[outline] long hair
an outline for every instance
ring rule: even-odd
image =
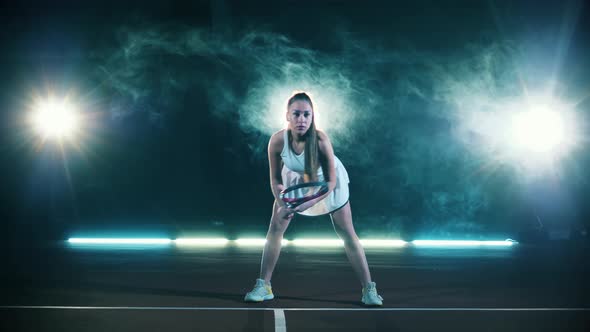
[[[305,145],[304,152],[305,161],[304,182],[317,181],[317,172],[319,168],[318,137],[317,131],[315,125],[315,112],[311,98],[304,92],[294,94],[290,97],[287,104],[287,108],[296,101],[304,101],[309,103],[312,109],[312,121],[310,127],[305,135]],[[292,135],[288,137],[292,140]]]

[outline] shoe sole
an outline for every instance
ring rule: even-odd
[[[274,295],[268,295],[259,300],[257,299],[244,299],[245,302],[252,302],[259,303],[265,301],[274,299]]]
[[[363,302],[363,305],[367,307],[380,307],[384,304],[380,303],[382,304],[368,304]]]
[[[361,300],[361,301],[364,306],[371,307],[379,307],[383,305],[382,301],[381,303],[366,303],[365,301]]]

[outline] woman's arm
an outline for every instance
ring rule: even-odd
[[[319,197],[302,204],[294,209],[297,212],[302,212],[306,210],[322,200],[332,192],[336,186],[336,177],[334,156],[333,147],[327,135],[323,132],[318,130],[318,136],[319,158],[325,182],[327,182],[329,190],[323,195]]]
[[[283,131],[281,130],[270,137],[268,148],[268,152],[270,175],[270,180],[271,190],[275,199],[280,206],[285,206],[285,204],[280,198],[280,193],[284,188],[282,181],[281,170],[282,172],[282,160],[280,155],[284,144]]]
[[[332,145],[327,135],[323,132],[318,130],[318,136],[319,158],[323,173],[324,179],[328,184],[329,189],[328,194],[335,189],[336,185],[336,175],[335,168],[334,153]]]

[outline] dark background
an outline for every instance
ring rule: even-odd
[[[171,236],[209,234],[233,237],[265,233],[272,204],[265,151],[270,134],[280,128],[284,110],[274,99],[285,100],[291,90],[310,90],[324,108],[324,127],[349,173],[354,221],[361,237],[427,237],[493,239],[515,238],[525,229],[534,229],[540,220],[555,232],[584,229],[590,213],[587,206],[589,153],[585,137],[589,86],[589,7],[581,1],[413,1],[401,2],[379,1],[195,1],[183,3],[22,1],[0,5],[1,69],[1,175],[2,227],[11,238],[65,239],[70,236],[118,235],[156,235]],[[578,144],[548,170],[506,157],[495,147],[478,150],[473,147],[486,146],[486,137],[468,131],[467,136],[458,136],[459,120],[466,112],[494,112],[504,101],[530,92],[547,91],[573,106],[580,127]],[[86,124],[74,141],[42,142],[23,121],[35,99],[52,95],[74,99],[84,116]],[[291,233],[330,232],[328,218],[301,218]],[[472,100],[480,98],[498,103],[485,109]]]

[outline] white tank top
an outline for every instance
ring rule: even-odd
[[[348,186],[349,180],[348,173],[338,158],[334,156],[336,183],[334,190],[324,199],[305,211],[298,214],[310,216],[317,216],[331,213],[342,207],[348,202],[349,196],[349,190]],[[282,168],[281,173],[283,184],[287,187],[294,185],[299,184],[304,182],[305,158],[305,151],[298,155],[294,152],[289,143],[288,131],[286,128],[283,135],[284,137],[284,144],[283,149],[280,155],[284,164]],[[321,166],[318,170],[318,181],[324,181],[324,176]]]
[[[280,155],[285,166],[291,170],[299,173],[303,174],[305,170],[305,151],[298,155],[293,150],[290,146],[288,129],[285,129],[283,134],[284,138],[284,145],[282,151]]]

